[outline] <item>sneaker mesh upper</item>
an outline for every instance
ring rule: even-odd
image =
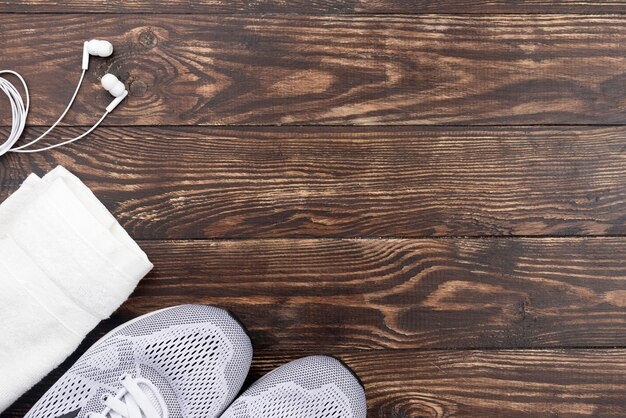
[[[164,398],[171,418],[217,418],[239,391],[246,377],[251,363],[252,351],[250,340],[237,321],[222,309],[200,305],[184,305],[145,315],[118,328],[92,346],[55,384],[29,412],[24,418],[56,418],[73,411],[80,410],[76,418],[84,418],[88,412],[102,412],[101,395],[114,394],[122,388],[120,378],[125,374],[148,379],[157,387]]]
[[[297,360],[282,366],[259,380],[241,395],[222,416],[222,418],[366,418],[366,404],[364,390],[358,381],[346,367],[336,359],[323,356],[313,356]]]

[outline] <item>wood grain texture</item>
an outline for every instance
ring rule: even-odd
[[[623,350],[578,351],[529,351],[517,350],[488,352],[480,351],[386,352],[382,355],[363,353],[340,356],[363,378],[368,398],[368,417],[376,418],[467,417],[523,418],[532,417],[622,417],[626,415],[626,363]],[[255,376],[272,370],[277,362],[273,355],[259,358],[254,369]],[[281,362],[298,356],[292,355]]]
[[[620,235],[626,233],[626,161],[624,128],[523,127],[519,128],[351,128],[335,127],[287,128],[102,128],[80,143],[40,155],[7,155],[0,160],[0,198],[8,196],[30,172],[44,173],[60,163],[83,179],[135,238],[144,239],[254,238],[291,237],[380,237],[552,235]],[[82,129],[61,130],[60,137],[76,136]],[[32,130],[25,136],[32,137],[40,130]]]
[[[368,418],[430,418],[465,417],[471,418],[584,417],[620,418],[626,415],[626,349],[607,350],[524,350],[502,351],[398,351],[347,353],[338,355],[359,374],[364,382],[368,399]],[[2,418],[21,418],[33,404],[70,364],[68,363],[55,371],[4,414]],[[282,354],[257,352],[248,384],[285,362],[304,356],[303,352]]]
[[[96,82],[109,71],[125,80],[131,95],[95,134],[78,144],[40,155],[10,155],[0,158],[0,202],[16,189],[30,171],[42,174],[60,163],[81,177],[146,251],[156,266],[123,307],[94,331],[72,357],[1,416],[20,418],[81,353],[113,327],[151,310],[184,303],[208,303],[232,309],[249,328],[256,352],[250,382],[289,360],[309,354],[339,355],[365,381],[370,418],[468,417],[625,417],[626,409],[626,127],[582,125],[623,125],[626,116],[626,1],[529,0],[525,1],[392,0],[173,0],[156,5],[152,0],[104,1],[0,0],[0,65],[23,73],[33,93],[29,125],[49,126],[65,106],[79,75],[82,41],[104,37],[116,45],[112,59],[91,59],[91,70],[65,126],[92,125],[111,99]],[[82,128],[61,128],[62,138],[79,134]],[[1,99],[0,116],[8,113],[7,103]]]
[[[578,239],[302,240],[173,241],[141,243],[155,265],[155,270],[143,282],[115,319],[117,323],[163,307],[186,303],[201,303],[227,307],[239,316],[251,332],[254,346],[263,350],[353,350],[358,349],[567,347],[626,346],[626,238],[590,239]]]
[[[46,125],[55,120],[66,104],[79,75],[82,41],[94,37],[110,39],[116,46],[116,53],[110,60],[95,60],[77,104],[67,119],[67,125],[91,125],[112,98],[94,81],[108,71],[118,74],[128,84],[131,97],[106,120],[108,125],[187,125],[418,124],[623,124],[626,120],[626,83],[623,69],[626,65],[626,16],[524,15],[389,17],[345,16],[325,17],[285,15],[246,16],[130,15],[41,15],[0,15],[0,53],[5,67],[20,71],[31,83],[33,103],[30,124]]]
[[[474,13],[478,14],[493,13],[527,13],[531,14],[546,13],[626,13],[626,1],[534,0],[482,0],[478,1],[450,0],[305,0],[171,0],[161,3],[155,8],[153,0],[108,1],[76,0],[53,1],[49,0],[24,0],[20,1],[2,0],[0,4],[0,13],[123,13],[136,12],[153,14],[158,13],[209,13],[213,14],[220,13],[245,14],[250,13],[327,14],[389,14],[393,13],[412,14],[443,13]]]

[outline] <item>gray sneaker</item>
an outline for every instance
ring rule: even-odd
[[[226,311],[215,307],[199,305],[183,305],[150,313],[120,326],[95,343],[53,386],[34,406],[24,418],[217,418],[232,401],[240,390],[249,370],[252,356],[251,342],[242,326]]]
[[[293,361],[271,372],[255,383],[238,398],[233,403],[222,416],[223,418],[366,418],[366,402],[364,388],[354,373],[342,363],[334,358],[322,356],[312,356]]]

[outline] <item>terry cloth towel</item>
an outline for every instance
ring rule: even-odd
[[[79,179],[61,166],[41,178],[32,173],[17,191],[0,205],[0,413],[63,361],[75,350],[87,334],[102,320],[109,317],[128,297],[138,283],[153,267],[145,254],[95,196]]]

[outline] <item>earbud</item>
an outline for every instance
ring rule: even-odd
[[[113,46],[110,42],[102,40],[91,40],[84,43],[83,56],[82,67],[83,71],[88,69],[89,60],[89,56],[92,55],[102,57],[107,57],[113,54]]]
[[[119,97],[125,90],[125,86],[115,75],[108,73],[102,77],[101,81],[103,88],[111,93],[115,97]]]
[[[115,75],[108,73],[102,77],[101,83],[105,90],[107,90],[111,95],[115,97],[114,101],[105,109],[110,113],[122,100],[128,95],[128,91],[126,89],[124,85]]]
[[[110,56],[113,52],[113,46],[110,42],[102,40],[91,40],[87,42],[87,47],[89,54],[98,56],[102,57],[106,57]]]

